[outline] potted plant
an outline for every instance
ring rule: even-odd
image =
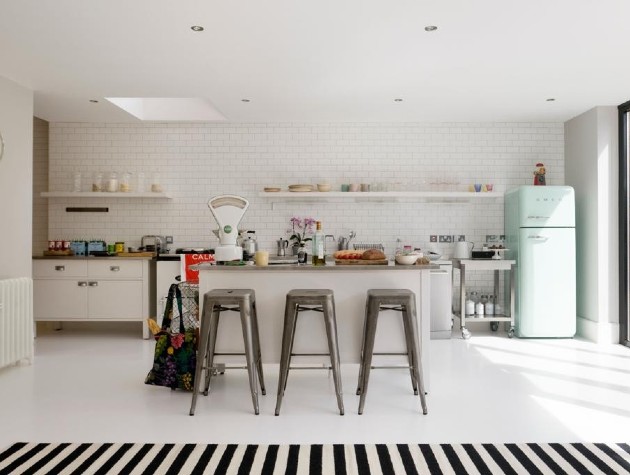
[[[307,234],[311,234],[316,220],[310,217],[301,218],[293,216],[290,220],[291,226],[291,229],[287,231],[292,232],[289,240],[292,250],[292,255],[297,255],[300,248],[305,246],[306,242],[311,241],[312,237],[307,237]]]

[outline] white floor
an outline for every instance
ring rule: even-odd
[[[245,370],[230,370],[216,379],[209,397],[199,396],[195,417],[188,416],[191,394],[142,384],[152,362],[154,342],[140,339],[139,331],[69,330],[39,335],[36,341],[36,358],[33,366],[13,366],[0,370],[0,448],[17,441],[40,442],[120,442],[279,443],[355,443],[534,442],[628,442],[630,431],[630,349],[617,345],[604,347],[578,340],[523,340],[506,338],[504,333],[475,333],[469,342],[458,338],[431,342],[431,389],[428,399],[429,415],[421,415],[418,398],[413,396],[407,370],[373,370],[364,415],[357,415],[358,397],[354,395],[358,366],[343,365],[346,416],[338,415],[329,371],[291,371],[280,417],[274,417],[277,365],[264,366],[268,393],[261,397],[261,415],[253,415]]]

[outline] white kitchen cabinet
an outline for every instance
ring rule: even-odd
[[[146,320],[150,316],[149,299],[149,259],[121,259],[103,258],[89,258],[51,259],[36,259],[33,263],[34,289],[34,316],[36,321],[143,321],[143,337],[149,338]]]

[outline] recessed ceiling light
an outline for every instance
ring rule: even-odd
[[[430,26],[425,26],[425,31],[430,32],[436,31],[438,27],[433,25],[428,25]]]
[[[555,101],[555,98],[547,98],[546,100],[547,102],[551,102]]]
[[[196,25],[192,26],[191,25],[191,30],[196,31],[194,32],[199,32],[204,31],[204,27]]]
[[[99,101],[94,99],[90,99],[89,102],[92,103],[98,103]]]
[[[401,102],[404,100],[401,98],[396,98],[395,97],[394,102]]]
[[[244,98],[240,100],[245,103],[249,103],[250,101],[250,99],[249,99]]]

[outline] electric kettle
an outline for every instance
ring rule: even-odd
[[[474,247],[474,242],[460,241],[454,244],[453,258],[462,259],[470,259],[471,257],[472,250]]]

